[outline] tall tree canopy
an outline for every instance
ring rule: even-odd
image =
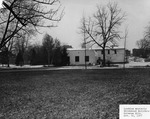
[[[146,49],[144,50],[149,49],[150,49],[150,39],[143,38],[143,39],[137,41],[136,44],[137,45],[139,49]]]
[[[95,44],[102,48],[103,52],[103,64],[105,67],[105,48],[108,47],[113,46],[117,44],[118,39],[121,39],[119,28],[124,20],[126,15],[121,11],[123,10],[119,9],[117,4],[115,3],[109,3],[105,6],[97,6],[97,10],[93,16],[88,19],[87,19],[84,17],[83,16],[81,27],[81,32],[84,33],[84,39],[86,39],[86,44],[89,43],[93,44],[91,45],[95,45]]]
[[[138,40],[136,43],[136,45],[137,45],[139,49],[145,49],[143,50],[150,49],[150,25],[147,27],[146,28],[144,34],[144,35],[143,39]]]
[[[61,10],[60,6],[60,1],[58,0],[4,0],[3,3],[3,8],[1,8],[0,19],[0,49],[5,46],[8,41],[9,41],[14,37],[18,37],[20,36],[20,32],[25,32],[29,34],[33,33],[40,27],[51,27],[55,26],[53,22],[60,21],[63,15],[63,10]],[[44,22],[47,21],[49,22]],[[49,24],[46,24],[47,23]]]
[[[44,38],[43,39],[43,44],[42,42],[43,46],[43,47],[47,56],[47,58],[48,66],[51,62],[52,64],[52,57],[53,53],[52,53],[55,45],[53,37],[48,34],[45,34]]]

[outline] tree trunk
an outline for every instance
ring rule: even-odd
[[[50,51],[48,49],[48,67],[50,63]]]
[[[53,64],[55,53],[55,49],[53,52],[52,50],[51,60],[51,64]]]
[[[7,63],[7,67],[10,67],[9,63],[10,65],[9,60],[9,55],[8,53],[8,57],[7,61],[8,59]]]
[[[105,54],[105,46],[102,50],[103,54],[103,60],[102,64],[105,68],[106,65],[106,61]]]

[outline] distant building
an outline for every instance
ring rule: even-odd
[[[150,49],[133,49],[133,56],[138,57],[146,58],[150,56]]]
[[[71,48],[73,47],[70,45],[63,45],[63,47],[68,48],[66,49]]]
[[[85,49],[67,49],[70,63],[70,65],[81,65],[85,64],[85,60],[87,64],[89,64],[93,65],[97,64],[98,59],[103,59],[103,54],[102,49],[86,49],[86,57],[85,54]],[[109,61],[113,63],[123,63],[125,58],[124,56],[125,56],[124,48],[115,48],[111,49],[106,49],[105,51],[106,57],[106,61]]]

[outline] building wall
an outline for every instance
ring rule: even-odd
[[[76,50],[72,49],[69,49],[68,51],[68,55],[70,59],[70,65],[81,65],[85,64],[85,50],[83,49]],[[108,60],[114,63],[120,63],[122,62],[123,64],[124,60],[124,49],[122,48],[118,49],[106,49],[105,52],[106,56],[106,60]],[[100,49],[87,49],[86,52],[86,56],[89,56],[89,61],[86,62],[88,64],[93,64],[93,65],[97,63],[98,58],[104,59],[103,58],[102,50]],[[76,56],[79,56],[79,62],[76,62],[75,59]]]
[[[125,50],[124,49],[120,50],[122,49],[118,50],[117,49],[117,54],[115,55],[113,55],[113,61],[116,62],[122,62],[123,64],[125,56],[126,54],[125,55]]]
[[[85,63],[85,56],[85,50],[70,50],[68,51],[68,55],[70,58],[70,65],[81,65]],[[90,61],[86,62],[88,64],[92,63],[90,64],[96,63],[96,58],[93,51],[91,50],[87,50],[86,52],[86,56],[89,56],[89,60]],[[79,56],[79,62],[76,62],[75,59],[76,56]]]
[[[124,62],[124,49],[123,48],[121,49],[107,49],[105,50],[106,60],[108,60],[115,63],[120,62]],[[97,50],[98,58],[99,56],[102,60],[103,58],[102,50]]]

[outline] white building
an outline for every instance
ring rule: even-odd
[[[89,64],[94,65],[96,64],[98,59],[100,58],[103,59],[103,54],[102,49],[86,49],[86,57],[85,54],[85,49],[67,49],[68,54],[70,63],[70,65],[84,65],[85,63],[85,59],[86,61],[86,63]],[[124,61],[125,52],[123,51],[125,51],[124,48],[114,48],[112,49],[106,49],[105,52],[106,57],[106,61],[109,61],[113,63],[123,63]]]

